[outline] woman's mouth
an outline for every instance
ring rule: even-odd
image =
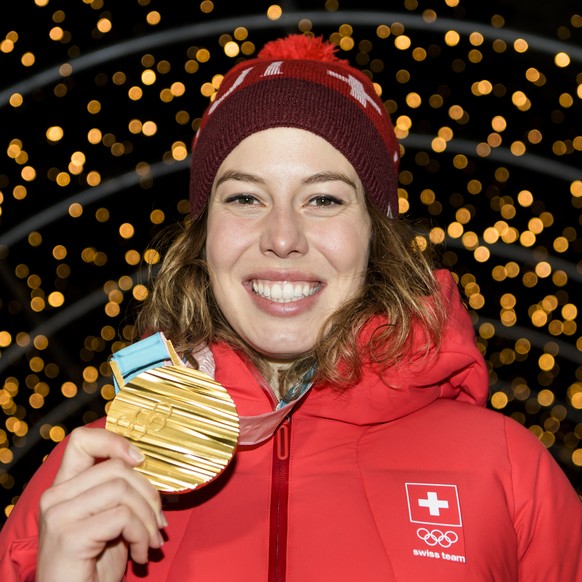
[[[282,281],[252,280],[252,289],[256,295],[274,302],[283,303],[288,303],[300,300],[313,295],[319,291],[321,284],[317,282],[303,282],[299,281],[295,282]]]

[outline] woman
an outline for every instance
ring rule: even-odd
[[[531,433],[507,417],[485,409],[488,371],[475,343],[471,323],[451,275],[435,270],[398,214],[397,191],[398,147],[387,115],[368,78],[335,57],[333,47],[317,39],[294,36],[267,45],[258,58],[240,64],[227,74],[216,99],[206,112],[193,146],[190,192],[192,220],[172,245],[138,322],[143,335],[163,331],[190,366],[198,367],[201,346],[209,347],[216,380],[226,387],[241,415],[260,418],[285,405],[294,406],[265,439],[241,445],[226,471],[205,487],[188,494],[163,496],[134,468],[143,461],[142,453],[121,437],[97,426],[78,429],[48,458],[20,499],[1,534],[2,580],[132,580],[351,581],[580,580],[581,507],[575,492],[547,451]]]

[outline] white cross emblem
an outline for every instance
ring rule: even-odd
[[[436,492],[427,492],[427,499],[418,499],[418,505],[422,507],[429,507],[429,514],[432,516],[440,516],[440,510],[441,508],[445,509],[449,507],[448,501],[444,500],[439,500]]]

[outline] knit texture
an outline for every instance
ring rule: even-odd
[[[350,161],[362,182],[369,201],[384,213],[396,217],[398,213],[398,196],[397,191],[399,148],[389,116],[370,79],[334,54],[338,48],[320,38],[297,34],[267,43],[255,59],[242,62],[232,68],[225,76],[213,102],[205,111],[192,145],[190,188],[191,215],[197,218],[206,206],[217,171],[228,154],[245,138],[257,132],[273,127],[292,127],[309,131],[325,139]]]

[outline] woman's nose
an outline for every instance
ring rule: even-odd
[[[293,254],[304,254],[307,249],[307,240],[305,236],[304,227],[302,218],[297,212],[290,208],[286,207],[274,208],[265,219],[263,223],[263,230],[260,243],[262,252],[267,253],[272,253],[280,257],[286,257]]]

